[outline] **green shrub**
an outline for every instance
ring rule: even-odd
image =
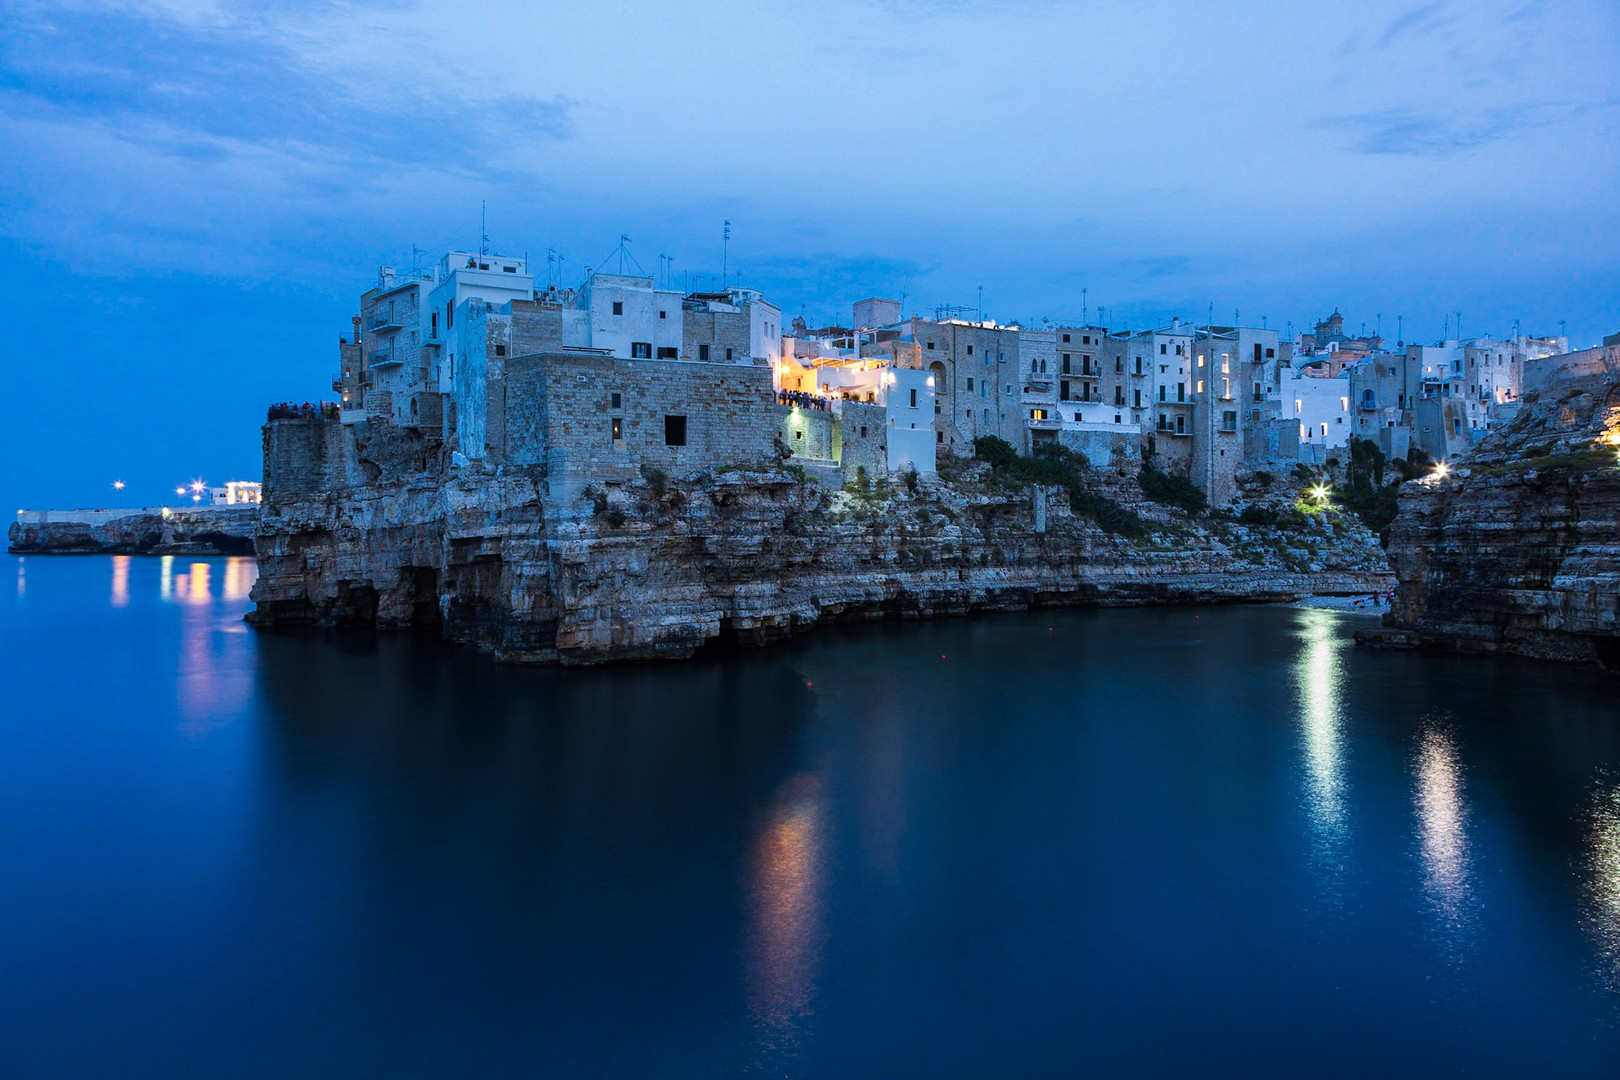
[[[1200,513],[1207,509],[1207,498],[1188,478],[1167,473],[1151,465],[1144,465],[1138,474],[1138,482],[1145,495],[1154,502],[1178,508],[1191,515]]]

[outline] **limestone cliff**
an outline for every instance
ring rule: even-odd
[[[153,509],[146,511],[28,511],[11,524],[8,532],[9,550],[16,554],[53,554],[246,555],[254,553],[253,539],[259,512],[253,505],[196,509]]]
[[[1127,540],[1074,513],[1065,492],[1000,483],[983,464],[966,463],[941,478],[919,477],[830,492],[787,461],[741,464],[672,477],[652,468],[631,479],[591,486],[574,503],[560,503],[549,492],[543,466],[437,465],[430,443],[400,429],[289,419],[266,427],[266,505],[258,536],[259,570],[252,621],[404,626],[436,623],[445,637],[515,661],[593,663],[619,659],[690,656],[708,641],[766,644],[831,619],[913,618],[1054,605],[1281,600],[1315,592],[1365,593],[1391,584],[1378,542],[1348,515],[1326,514],[1291,533],[1240,524],[1230,515],[1192,519],[1145,501],[1132,478],[1100,473],[1095,481],[1143,516],[1146,534]]]
[[[1445,475],[1406,483],[1390,536],[1389,557],[1400,584],[1383,630],[1359,634],[1364,643],[1504,654],[1620,668],[1620,384],[1609,374],[1568,379],[1528,395],[1513,424],[1486,437],[1464,464]]]

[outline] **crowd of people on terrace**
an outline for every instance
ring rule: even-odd
[[[267,411],[267,419],[271,421],[285,419],[313,419],[317,418],[330,419],[338,417],[339,406],[334,402],[302,403],[281,402],[270,405]]]
[[[823,411],[830,411],[829,399],[803,391],[783,390],[778,392],[777,399],[779,404]]]

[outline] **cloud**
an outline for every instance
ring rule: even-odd
[[[1451,20],[1442,16],[1443,3],[1429,3],[1409,10],[1390,22],[1379,39],[1378,45],[1379,49],[1387,49],[1403,36],[1437,28]]]
[[[1356,147],[1361,153],[1373,155],[1407,155],[1429,157],[1448,157],[1569,120],[1582,110],[1554,104],[1530,104],[1490,108],[1470,116],[1445,117],[1396,108],[1331,118],[1322,122],[1322,127],[1352,132],[1356,137]]]
[[[501,146],[570,136],[574,102],[564,98],[534,98],[495,89],[471,101],[448,92],[420,73],[433,65],[413,65],[412,75],[339,67],[309,34],[292,34],[255,16],[229,14],[205,23],[117,8],[13,7],[0,46],[0,102],[9,116],[61,123],[101,125],[126,140],[166,155],[195,160],[215,160],[246,144],[333,166],[384,162],[394,165],[443,165],[478,157],[501,157]]]

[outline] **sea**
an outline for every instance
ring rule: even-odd
[[[243,622],[256,567],[242,558],[25,557],[0,565],[0,1077],[497,1077],[1620,1076],[1620,681],[1597,672],[1516,662],[1369,651],[1352,643],[1370,613],[1275,605],[1071,610],[826,628],[776,647],[666,663],[575,669],[503,667],[425,635],[253,630]]]

